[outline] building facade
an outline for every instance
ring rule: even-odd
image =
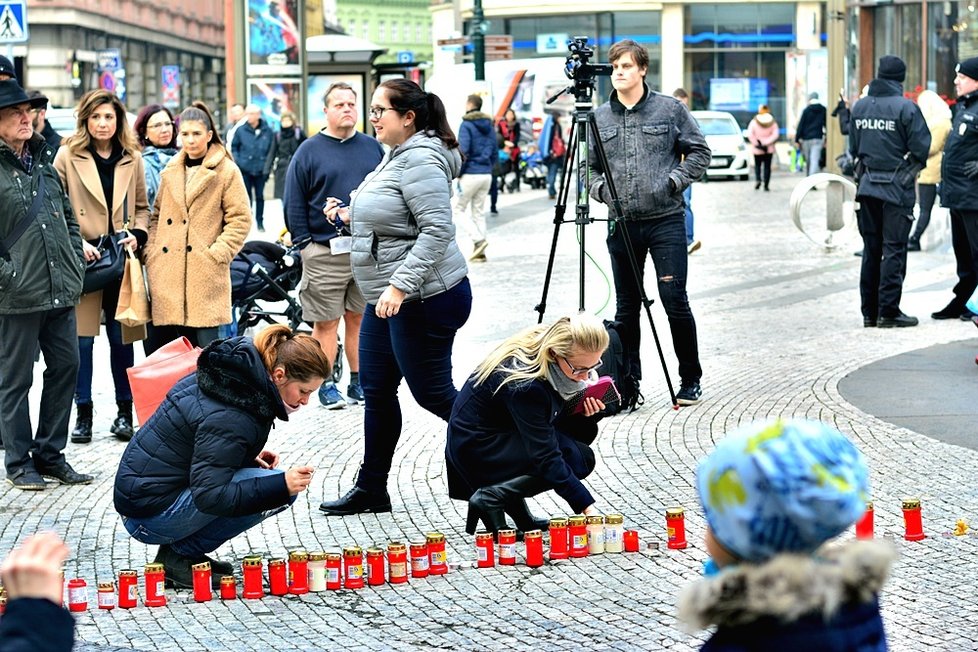
[[[679,3],[622,0],[595,5],[584,0],[539,0],[528,6],[516,0],[482,0],[489,34],[509,34],[513,37],[513,59],[565,56],[567,37],[587,35],[595,50],[594,62],[607,62],[608,50],[613,42],[629,37],[647,47],[651,58],[647,79],[653,89],[667,94],[681,86],[691,93],[693,108],[731,111],[744,127],[762,103],[769,106],[785,132],[791,131],[810,91],[827,94],[825,18],[825,2],[760,1],[756,2],[710,2],[695,0]],[[466,35],[472,12],[472,0],[436,3],[432,7],[436,39],[450,36],[451,29]],[[435,73],[439,65],[459,62],[459,52],[435,47]],[[605,99],[611,91],[609,79],[598,80],[598,95]]]
[[[225,66],[224,0],[171,0],[161,3],[150,0],[27,0],[29,42],[14,46],[13,52],[23,70],[25,86],[43,91],[50,99],[52,106],[73,106],[81,95],[92,89],[110,86],[123,95],[127,107],[134,112],[146,104],[165,101],[176,108],[200,98],[215,108],[223,105]]]
[[[388,51],[376,59],[375,64],[418,64],[430,62],[432,57],[432,44],[431,15],[429,11],[430,0],[336,0],[337,25],[344,33],[379,45]]]

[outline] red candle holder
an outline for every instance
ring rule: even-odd
[[[477,567],[482,568],[493,567],[495,564],[495,544],[493,540],[493,533],[485,531],[476,532],[475,539],[475,543],[477,554]]]
[[[575,558],[586,557],[589,553],[588,540],[588,536],[586,524],[586,517],[582,515],[575,515],[568,518],[568,528],[569,556]]]
[[[115,583],[111,582],[100,582],[97,586],[97,604],[99,609],[108,610],[114,609],[116,605]]]
[[[529,567],[539,567],[544,564],[543,553],[542,532],[539,530],[532,530],[524,533],[524,540],[526,551],[526,565]]]
[[[497,534],[498,542],[498,561],[500,565],[515,565],[516,561],[516,531],[511,529],[499,530]],[[542,532],[541,534],[541,548],[542,546]],[[525,540],[526,534],[523,535]]]
[[[211,578],[212,574],[210,562],[203,562],[192,565],[192,578],[193,594],[195,602],[203,602],[210,601],[213,597],[212,593]]]
[[[429,554],[429,566],[428,573],[431,575],[442,575],[448,572],[446,545],[444,534],[437,532],[431,532],[426,535],[426,541]]]
[[[422,578],[427,577],[429,570],[429,555],[427,542],[410,542],[411,576],[414,578]]]
[[[686,549],[687,543],[685,534],[684,511],[681,507],[666,509],[667,539],[667,546],[671,549]]]
[[[326,575],[326,590],[339,590],[342,586],[342,554],[335,552],[327,552],[325,561]]]
[[[855,523],[855,531],[857,539],[872,539],[874,536],[874,507],[873,502],[867,502],[865,514]]]
[[[144,604],[150,607],[161,607],[167,605],[167,600],[165,594],[165,572],[163,564],[153,563],[145,565],[144,572],[145,595]]]
[[[905,523],[905,532],[904,539],[911,541],[917,541],[926,538],[922,526],[921,501],[916,498],[905,498],[902,502],[902,506]]]
[[[384,584],[386,580],[385,574],[384,555],[384,551],[378,547],[372,547],[367,549],[366,553],[367,563],[367,585],[376,586]]]
[[[286,595],[289,589],[288,584],[286,563],[284,559],[270,559],[268,566],[269,589],[270,595],[281,596]]]
[[[257,556],[246,556],[242,562],[243,570],[243,583],[242,598],[247,599],[259,599],[264,597],[263,578],[263,561],[261,557]]]
[[[67,586],[68,590],[68,603],[69,611],[74,612],[80,612],[87,611],[88,607],[87,583],[84,579],[78,578],[70,579]]]
[[[310,590],[309,586],[308,567],[308,553],[304,550],[294,550],[289,553],[288,577],[289,581],[289,593],[295,595],[307,594]]]
[[[343,549],[344,574],[345,578],[345,588],[352,589],[359,589],[364,587],[364,571],[362,549],[357,546],[352,546]]]
[[[138,576],[136,570],[124,570],[120,571],[118,583],[119,588],[118,601],[118,607],[125,609],[135,608],[137,606],[138,594]]]
[[[400,542],[389,542],[387,549],[387,554],[389,582],[393,584],[405,583],[408,582],[407,546]]]
[[[237,598],[237,587],[236,578],[233,576],[222,576],[220,582],[220,596],[222,600],[233,600]]]
[[[567,559],[569,556],[568,533],[568,520],[564,518],[552,518],[549,523],[550,546],[549,555],[550,560]]]
[[[624,547],[625,552],[639,552],[639,538],[637,530],[626,530],[623,535]]]

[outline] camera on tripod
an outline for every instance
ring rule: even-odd
[[[581,37],[573,37],[568,43],[568,48],[571,54],[566,58],[564,71],[566,76],[575,81],[576,86],[587,85],[593,87],[595,76],[610,76],[613,71],[612,64],[588,63],[594,53],[592,48],[588,46],[588,37]]]

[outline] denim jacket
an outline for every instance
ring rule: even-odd
[[[651,91],[646,84],[644,97],[629,110],[617,98],[617,91],[613,92],[609,101],[595,110],[595,117],[599,134],[626,219],[650,219],[683,214],[685,206],[683,196],[684,189],[704,174],[711,160],[711,151],[694,118],[679,100]],[[588,157],[592,176],[590,188],[591,195],[603,203],[611,205],[611,196],[606,180],[606,171],[601,168],[595,151],[591,150]]]

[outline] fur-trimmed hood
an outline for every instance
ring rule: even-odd
[[[272,382],[259,353],[250,339],[245,336],[212,342],[202,351],[198,359],[197,382],[201,391],[210,397],[253,414],[261,419],[270,420],[274,418],[289,420],[283,402],[278,391]]]
[[[721,627],[741,627],[763,619],[774,619],[788,624],[810,614],[821,614],[827,621],[846,605],[872,602],[888,578],[890,567],[897,555],[893,545],[879,541],[853,541],[845,544],[824,546],[814,555],[779,555],[762,564],[756,565],[747,564],[725,569],[718,575],[700,580],[686,587],[680,594],[678,619],[692,632],[714,625]]]

